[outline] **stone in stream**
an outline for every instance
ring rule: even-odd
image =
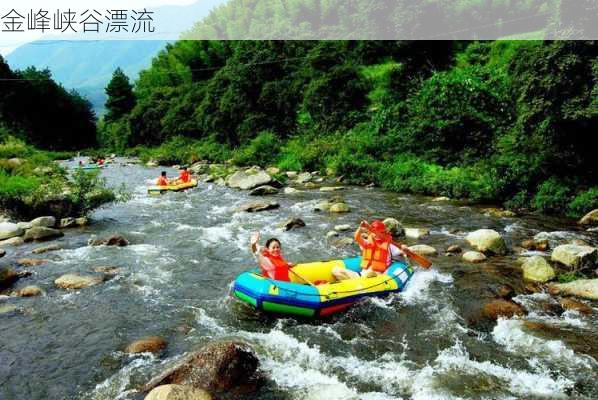
[[[15,305],[11,304],[0,304],[0,315],[5,314],[9,314],[18,311],[18,309]]]
[[[80,227],[89,225],[89,219],[86,217],[77,217],[79,218],[75,218],[75,224]]]
[[[354,244],[354,238],[344,237],[343,238],[337,239],[330,242],[331,245],[335,247],[345,247],[350,246]]]
[[[39,266],[45,264],[46,264],[51,261],[50,260],[44,259],[23,258],[21,258],[16,261],[19,265],[27,267],[32,267]]]
[[[422,256],[434,256],[438,254],[436,249],[428,245],[414,245],[408,247],[411,251]]]
[[[43,294],[43,290],[40,288],[36,286],[27,286],[15,292],[17,293],[15,294],[20,297],[32,297],[36,296],[41,295]]]
[[[254,196],[273,195],[278,193],[278,189],[268,185],[264,185],[256,188],[252,190],[249,194],[249,195]]]
[[[109,275],[116,275],[120,273],[121,269],[117,267],[107,266],[99,266],[97,267],[93,267],[92,270],[93,272],[102,273]]]
[[[63,218],[60,220],[59,227],[61,229],[70,228],[76,226],[76,223],[75,218],[69,217],[65,218]]]
[[[320,187],[320,189],[319,190],[323,192],[330,192],[342,190],[346,189],[342,186],[337,186],[333,187]]]
[[[129,245],[128,240],[119,234],[115,234],[105,238],[95,239],[90,239],[88,243],[91,246],[103,246],[101,245],[110,246],[114,246],[123,247]]]
[[[0,241],[13,238],[13,237],[22,236],[25,230],[21,228],[16,224],[8,222],[0,222]]]
[[[511,218],[516,216],[516,214],[512,211],[508,210],[504,210],[496,208],[487,208],[482,210],[483,213],[487,216],[492,216],[498,218]]]
[[[557,262],[570,268],[576,270],[588,267],[592,267],[598,263],[598,249],[590,246],[582,246],[570,244],[557,246],[552,252],[551,259],[553,262]]]
[[[300,184],[304,184],[312,180],[312,174],[308,172],[303,172],[299,174],[298,174],[296,178],[296,182]]]
[[[574,311],[578,312],[582,314],[589,315],[593,313],[593,308],[579,301],[568,298],[560,298],[559,302],[561,306],[564,310]]]
[[[55,285],[59,288],[64,289],[81,289],[96,285],[101,283],[105,280],[101,277],[93,276],[88,276],[76,274],[65,274],[60,277],[54,281]]]
[[[271,175],[275,175],[280,173],[281,172],[280,168],[276,167],[268,167],[266,170],[267,173]]]
[[[461,253],[462,251],[461,247],[458,245],[452,245],[448,247],[446,251],[448,253]]]
[[[598,300],[598,279],[581,279],[567,283],[558,283],[548,284],[549,292],[554,295],[558,294],[562,294],[574,296],[592,300]]]
[[[30,221],[30,225],[33,227],[48,227],[50,228],[55,226],[56,224],[56,218],[52,216],[44,216],[36,218],[34,220]]]
[[[283,194],[292,194],[301,192],[301,191],[291,187],[285,187],[283,192],[285,193]]]
[[[588,213],[582,218],[577,222],[581,225],[590,226],[594,226],[598,225],[598,209],[594,209]]]
[[[155,388],[143,399],[146,400],[212,400],[212,396],[206,391],[202,389],[198,389],[187,385],[163,385]]]
[[[52,251],[61,250],[62,248],[61,246],[56,244],[51,244],[53,245],[44,246],[33,249],[32,252],[34,254],[40,254]]]
[[[383,220],[383,222],[386,227],[387,231],[394,237],[404,236],[404,230],[397,219],[393,218],[387,218]]]
[[[209,343],[197,351],[192,352],[175,362],[162,373],[152,379],[141,389],[144,393],[158,386],[168,384],[182,384],[206,390],[227,392],[231,394],[241,393],[246,394],[257,391],[265,382],[264,375],[259,369],[259,360],[250,346],[242,342],[225,340]]]
[[[276,202],[269,202],[265,203],[257,202],[248,203],[243,205],[236,209],[237,212],[257,212],[275,209],[277,209],[281,206]]]
[[[17,225],[20,228],[26,231],[27,230],[32,228],[33,227],[30,222],[18,222]]]
[[[161,351],[167,347],[167,341],[160,337],[156,336],[152,336],[139,339],[133,342],[126,347],[124,351],[126,353],[133,354],[150,352],[151,353],[157,353]]]
[[[501,317],[510,318],[514,316],[523,316],[527,313],[521,306],[514,302],[510,300],[496,299],[483,305],[482,312],[485,317],[492,320],[496,320]]]
[[[279,225],[283,230],[288,231],[295,228],[305,227],[306,226],[305,222],[301,219],[297,217],[293,217],[285,221],[281,224]]]
[[[351,225],[347,224],[343,224],[341,225],[336,225],[334,228],[335,231],[339,232],[346,231],[351,229]]]
[[[293,179],[297,178],[298,174],[296,171],[287,171],[286,174],[289,179]]]
[[[253,189],[260,186],[268,184],[272,181],[272,177],[264,171],[260,169],[249,169],[244,171],[238,171],[234,173],[227,178],[226,183],[229,187],[234,188],[238,188],[244,190],[248,190]]]
[[[4,249],[0,249],[0,258],[4,257],[6,255],[6,251]]]
[[[335,203],[331,205],[330,204],[329,212],[334,213],[345,213],[350,212],[350,208],[349,207],[346,203],[340,202],[339,203]]]
[[[538,239],[540,240],[532,239],[527,239],[529,240],[525,240],[521,243],[521,247],[522,247],[527,250],[534,251],[534,250],[539,251],[547,251],[549,247],[549,243],[548,240],[544,239]]]
[[[466,241],[477,250],[484,253],[489,253],[499,255],[505,255],[507,251],[506,245],[504,240],[500,234],[494,230],[488,229],[482,229],[469,233],[466,237]]]
[[[440,196],[442,197],[436,197],[431,200],[433,202],[444,202],[452,200],[450,198],[445,196]]]
[[[327,231],[326,238],[329,239],[333,237],[338,237],[339,235],[340,234],[336,231],[329,231],[328,233]]]
[[[308,182],[304,184],[304,188],[307,189],[314,189],[318,187],[318,185],[316,183],[312,182]]]
[[[479,263],[485,261],[487,258],[483,253],[475,251],[467,251],[462,255],[462,259],[465,261],[473,263]]]
[[[529,258],[522,264],[523,276],[524,280],[525,280],[543,283],[547,282],[555,278],[556,275],[554,270],[547,261],[543,257],[539,256],[534,256]]]
[[[37,226],[27,230],[23,238],[25,242],[32,241],[42,241],[49,240],[60,237],[65,236],[62,232],[56,229],[41,226]]]
[[[408,238],[417,240],[430,235],[430,230],[425,228],[404,228],[405,236]]]
[[[5,288],[9,287],[15,282],[19,279],[19,275],[17,272],[10,268],[6,267],[0,267],[0,288]]]

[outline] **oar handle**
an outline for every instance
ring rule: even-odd
[[[309,280],[303,277],[294,271],[293,271],[292,267],[288,267],[288,270],[292,273],[297,277],[306,282],[310,285],[314,287],[316,287],[316,285],[314,284]]]

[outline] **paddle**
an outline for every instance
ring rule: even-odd
[[[391,235],[385,234],[390,242],[401,250],[410,258],[423,268],[427,269],[431,267],[432,264],[433,263],[426,258],[412,251],[406,246],[393,240]],[[362,226],[372,233],[377,234],[372,231],[370,224],[365,221],[362,221]]]

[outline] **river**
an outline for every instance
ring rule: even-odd
[[[131,200],[94,211],[91,226],[64,231],[66,236],[56,241],[65,249],[43,255],[51,260],[48,265],[32,268],[34,274],[22,283],[40,285],[46,292],[45,296],[17,299],[22,312],[0,318],[0,396],[1,400],[48,399],[110,400],[143,398],[133,390],[182,354],[218,337],[241,339],[252,344],[272,382],[251,399],[367,399],[509,399],[598,398],[598,308],[590,315],[554,311],[556,300],[545,293],[525,294],[517,251],[474,265],[441,254],[452,243],[467,249],[465,233],[485,227],[502,233],[510,249],[541,231],[553,232],[550,237],[558,242],[578,237],[596,246],[597,237],[578,229],[571,221],[532,215],[507,219],[485,214],[481,207],[449,202],[432,202],[430,198],[397,194],[364,187],[349,187],[333,194],[343,196],[353,211],[341,215],[313,212],[314,205],[331,195],[313,189],[296,194],[269,196],[282,206],[277,210],[255,213],[236,213],[233,209],[256,198],[243,191],[206,183],[189,192],[150,196],[146,195],[147,180],[157,177],[161,169],[127,165],[122,160],[101,172],[111,186],[126,185],[133,194]],[[360,220],[394,216],[405,226],[430,228],[431,235],[420,241],[440,250],[431,270],[418,270],[403,293],[364,301],[343,314],[316,321],[274,318],[254,312],[230,297],[230,287],[237,274],[255,266],[247,248],[251,232],[260,230],[263,238],[274,236],[281,240],[286,257],[293,262],[334,259],[357,254],[356,246],[336,247],[325,236],[337,224],[357,225]],[[525,318],[501,319],[495,323],[479,322],[476,317],[482,302],[495,296],[496,287],[508,283],[519,293],[514,299],[530,312]],[[122,271],[101,285],[70,292],[54,288],[53,281],[62,274],[72,272],[88,273],[96,266],[115,266]],[[137,338],[154,335],[163,336],[169,344],[162,356],[123,354],[124,347]],[[119,232],[132,243],[126,247],[89,247],[86,242],[93,236],[100,237]],[[284,232],[276,226],[293,215],[302,218],[308,226]],[[21,246],[14,258],[28,255],[35,244]],[[538,322],[552,328],[533,330],[523,321]]]

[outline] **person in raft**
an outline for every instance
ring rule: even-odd
[[[160,176],[157,180],[156,185],[159,186],[168,186],[169,184],[169,182],[166,176],[166,171],[162,171]]]
[[[268,239],[266,242],[265,247],[259,246],[260,233],[258,231],[252,235],[250,240],[251,250],[255,257],[260,267],[263,276],[268,277],[274,280],[285,281],[290,281],[289,276],[289,270],[295,265],[286,261],[281,254],[281,244],[279,240],[275,238]]]
[[[191,176],[188,170],[187,171],[187,167],[183,167],[180,169],[179,178],[174,181],[175,184],[187,183],[191,181]]]
[[[370,229],[366,229],[367,223],[363,220],[354,235],[354,239],[359,245],[362,251],[361,262],[361,272],[359,273],[343,268],[333,268],[332,275],[338,280],[342,280],[353,279],[361,277],[373,277],[378,275],[384,273],[394,260],[401,260],[405,255],[399,248],[392,243],[392,236],[387,232],[386,227],[382,221],[376,220],[371,223]],[[362,232],[367,233],[367,238],[363,239]]]

